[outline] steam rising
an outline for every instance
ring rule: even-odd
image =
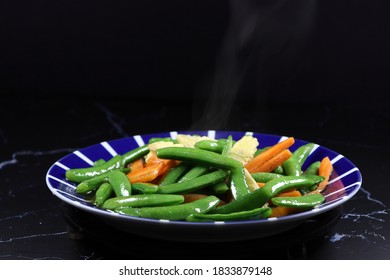
[[[307,63],[310,52],[307,45],[307,37],[311,32],[314,25],[314,16],[316,8],[316,0],[230,0],[230,21],[221,50],[217,58],[215,72],[213,76],[206,81],[201,91],[195,97],[193,111],[193,129],[239,129],[239,116],[242,110],[256,110],[260,115],[266,111],[266,102],[270,94],[274,94],[275,89],[289,82],[300,69]],[[237,96],[242,92],[244,84],[252,74],[254,80],[249,86],[245,84],[245,90],[250,90],[244,94],[244,107]],[[283,99],[288,93],[288,89],[276,92]]]

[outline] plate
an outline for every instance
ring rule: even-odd
[[[67,180],[65,176],[65,170],[92,166],[94,162],[100,159],[108,160],[118,154],[123,154],[130,150],[148,143],[151,138],[158,137],[170,137],[174,139],[177,134],[193,134],[210,137],[214,139],[227,138],[230,134],[235,141],[246,135],[251,135],[259,140],[259,148],[273,145],[287,138],[287,136],[282,136],[250,132],[232,131],[221,131],[210,130],[206,131],[177,131],[140,135],[106,141],[75,151],[61,158],[50,167],[46,175],[47,186],[54,195],[67,204],[98,216],[103,222],[129,233],[153,238],[189,242],[214,242],[239,241],[266,237],[287,231],[301,224],[343,204],[357,193],[362,183],[361,171],[348,159],[342,155],[332,150],[317,144],[303,165],[303,170],[312,162],[320,160],[327,155],[335,168],[324,192],[325,202],[318,207],[311,210],[282,217],[248,221],[210,222],[198,222],[174,221],[150,219],[128,216],[105,210],[96,207],[88,196],[75,193],[76,184]],[[289,149],[292,151],[309,142],[295,138],[295,144]]]

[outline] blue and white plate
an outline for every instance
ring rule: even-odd
[[[247,132],[208,130],[210,131],[178,131],[134,136],[102,142],[76,151],[60,159],[51,166],[46,175],[46,182],[51,192],[61,200],[77,208],[99,216],[103,222],[129,233],[160,239],[197,242],[236,241],[266,237],[292,229],[308,219],[335,208],[343,204],[357,193],[362,183],[362,177],[358,168],[344,156],[317,144],[303,165],[304,170],[311,162],[318,161],[328,155],[334,167],[334,171],[329,181],[326,189],[323,193],[326,199],[324,203],[315,209],[283,217],[249,221],[207,222],[201,223],[197,222],[175,221],[148,219],[124,215],[101,209],[95,206],[88,196],[80,195],[75,192],[76,184],[69,181],[65,178],[65,170],[92,166],[96,160],[103,159],[108,160],[118,154],[122,154],[146,143],[153,137],[170,137],[175,138],[177,134],[192,134],[208,136],[215,139],[226,138],[231,134],[235,141],[247,134],[254,135],[259,141],[259,148],[272,145],[285,139],[287,136],[280,136]],[[294,145],[290,148],[292,152],[308,142],[296,138]]]

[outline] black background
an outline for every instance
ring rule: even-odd
[[[217,57],[221,53],[229,27],[242,34],[244,29],[235,29],[236,23],[257,15],[257,26],[252,39],[260,45],[259,50],[266,49],[269,44],[281,49],[271,52],[268,48],[268,61],[276,75],[272,77],[282,83],[293,83],[287,88],[273,88],[274,94],[293,100],[300,100],[320,96],[325,102],[380,103],[389,89],[389,21],[387,17],[388,5],[386,1],[243,1],[237,3],[225,1],[39,1],[2,1],[0,12],[1,28],[1,92],[7,94],[123,94],[141,96],[145,94],[166,98],[198,93],[204,82],[213,78]],[[241,95],[253,93],[254,86],[241,89]],[[272,2],[281,3],[282,8],[271,10]],[[255,54],[265,60],[265,54]],[[282,69],[287,63],[292,69]],[[300,55],[299,62],[291,60]],[[259,94],[265,94],[257,88]]]

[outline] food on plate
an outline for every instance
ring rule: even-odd
[[[146,144],[105,161],[97,160],[92,167],[68,169],[65,174],[66,179],[76,184],[76,192],[81,195],[93,195],[96,207],[121,214],[145,218],[171,220],[184,220],[190,222],[209,222],[266,219],[272,217],[280,217],[316,208],[326,200],[322,194],[334,169],[328,157],[324,157],[321,161],[307,162],[309,156],[316,146],[311,142],[292,150],[295,141],[294,137],[288,137],[271,146],[263,147],[255,137],[247,134],[239,139],[228,138],[214,139],[203,136],[179,134],[174,138],[153,138]],[[304,164],[309,167],[303,169]]]

